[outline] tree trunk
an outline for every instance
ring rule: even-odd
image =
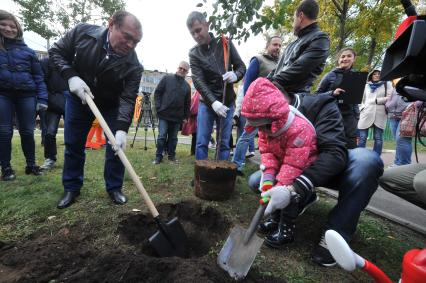
[[[340,50],[344,47],[346,38],[346,26],[347,16],[349,4],[349,0],[344,0],[341,7],[342,8],[341,11],[339,18],[339,24],[340,22],[339,31],[339,37],[338,50]]]
[[[374,57],[377,45],[377,41],[376,38],[372,38],[370,43],[368,55],[368,56],[367,64],[370,68]]]

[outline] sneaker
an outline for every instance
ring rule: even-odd
[[[251,158],[255,156],[255,152],[250,152],[246,154],[246,158]]]
[[[46,160],[45,158],[44,164],[41,166],[40,167],[41,170],[47,170],[45,171],[51,170],[54,166],[56,161],[52,159],[47,158]]]
[[[396,164],[392,164],[388,166],[387,165],[387,169],[397,167],[399,166]]]
[[[25,170],[25,174],[29,175],[31,174],[37,176],[42,175],[43,173],[39,166],[33,165],[31,166],[26,166]]]
[[[242,171],[238,170],[236,170],[236,175],[242,177],[244,177],[244,173]]]
[[[324,234],[323,234],[320,241],[318,245],[313,251],[311,256],[311,260],[319,265],[326,267],[331,267],[337,264],[335,260],[329,251],[326,243]]]
[[[2,174],[1,179],[4,181],[10,181],[16,179],[16,176],[14,171],[11,167],[7,167],[2,169]]]
[[[319,201],[319,198],[315,192],[314,192],[307,201],[303,207],[299,208],[299,216],[303,214],[306,210],[314,204]]]

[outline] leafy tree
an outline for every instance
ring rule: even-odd
[[[20,6],[19,10],[24,28],[34,32],[47,39],[49,48],[49,40],[59,37],[72,27],[81,22],[93,22],[104,24],[115,11],[124,9],[125,5],[123,0],[47,0],[13,0]]]

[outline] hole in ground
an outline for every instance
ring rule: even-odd
[[[176,204],[161,204],[157,208],[163,221],[165,222],[177,217],[179,222],[182,226],[188,238],[187,246],[188,252],[185,258],[194,258],[201,257],[207,254],[212,246],[223,239],[230,226],[230,222],[223,218],[218,211],[210,207],[204,208],[198,203],[188,201]],[[158,254],[150,244],[148,240],[158,229],[157,225],[153,220],[151,215],[139,213],[130,215],[123,215],[123,220],[119,223],[118,230],[121,240],[128,244],[135,246],[144,254],[154,257],[158,257]]]

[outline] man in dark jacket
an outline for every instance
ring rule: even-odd
[[[297,177],[291,186],[276,186],[261,195],[270,198],[269,204],[274,212],[282,208],[280,223],[274,214],[265,222],[260,225],[260,231],[266,233],[273,232],[266,239],[266,245],[277,248],[294,241],[295,220],[316,198],[314,187],[327,187],[339,191],[338,202],[329,214],[325,229],[331,229],[335,230],[342,235],[348,242],[355,232],[360,215],[378,186],[378,179],[383,173],[383,163],[379,156],[372,151],[361,148],[347,150],[342,118],[334,98],[325,95],[313,96],[306,94],[296,94],[292,92],[302,87],[296,86],[287,92],[285,87],[279,80],[277,86],[282,89],[293,106],[297,107],[311,122],[316,129],[318,157],[316,161],[302,172],[301,176]],[[312,254],[312,260],[316,263],[323,266],[331,266],[336,264],[328,249],[322,232],[321,239]],[[314,0],[303,0],[295,14],[295,24],[304,21],[296,18],[303,18],[304,8],[318,6]],[[261,172],[259,171],[250,176],[249,184],[252,189],[257,190],[261,178]],[[291,195],[290,205],[284,206],[289,202],[286,198]],[[289,195],[285,190],[291,191]],[[299,61],[296,57],[295,62]]]
[[[162,78],[155,90],[155,103],[157,115],[159,119],[159,134],[157,140],[157,146],[156,157],[153,163],[157,164],[161,163],[163,156],[163,152],[166,140],[167,140],[167,147],[168,159],[173,162],[176,162],[176,148],[178,140],[177,135],[183,120],[188,118],[191,98],[191,89],[185,78],[189,69],[189,63],[182,61],[174,75],[167,75]]]
[[[44,155],[45,159],[44,163],[40,168],[43,170],[49,170],[53,168],[56,162],[57,153],[56,136],[61,116],[64,115],[65,109],[65,97],[66,93],[69,95],[68,85],[67,84],[53,65],[49,58],[45,58],[40,62],[43,72],[49,95],[48,104],[48,108],[45,114],[46,131],[43,145],[44,147]]]
[[[310,92],[313,82],[323,71],[329,53],[330,43],[328,35],[319,28],[317,21],[319,10],[318,4],[313,0],[308,1],[302,1],[295,12],[294,17],[293,29],[297,39],[288,45],[279,61],[275,70],[267,77],[277,83],[288,93],[305,93]]]
[[[119,11],[112,16],[109,22],[108,28],[85,24],[80,24],[71,30],[49,50],[49,55],[62,76],[68,83],[71,94],[66,97],[65,124],[65,153],[63,175],[64,195],[58,204],[57,208],[65,208],[72,204],[78,195],[83,184],[83,180],[85,157],[85,141],[94,119],[94,115],[86,104],[86,96],[91,95],[115,136],[118,146],[124,149],[126,144],[126,135],[131,122],[136,97],[143,69],[139,62],[134,49],[142,37],[142,31],[141,24],[134,15],[124,11]],[[108,143],[106,150],[104,177],[106,184],[106,189],[113,202],[117,204],[123,204],[128,200],[121,192],[124,174],[124,167],[114,150]]]
[[[201,94],[197,120],[197,133],[196,160],[208,159],[208,147],[215,120],[221,135],[218,156],[218,160],[228,160],[230,151],[229,141],[231,136],[235,96],[235,92],[233,88],[233,84],[241,80],[245,73],[246,68],[239,55],[234,45],[230,43],[229,63],[230,69],[226,69],[224,59],[224,49],[225,45],[222,38],[216,38],[209,32],[209,25],[202,13],[198,12],[192,12],[188,17],[187,22],[187,26],[197,45],[190,50],[189,55],[193,82],[195,87]],[[223,89],[226,84],[226,96],[223,102]]]

